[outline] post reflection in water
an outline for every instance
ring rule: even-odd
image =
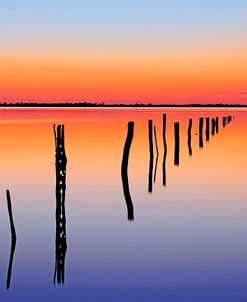
[[[180,135],[179,131],[180,125],[179,127],[179,122],[175,122],[174,125],[174,136],[175,142],[174,159],[174,165],[179,166],[179,161],[180,145]]]
[[[192,156],[192,152],[191,139],[192,122],[192,121],[191,117],[189,120],[188,133],[188,147],[189,155]]]
[[[7,205],[9,217],[10,222],[11,236],[11,245],[10,252],[8,269],[7,274],[6,288],[9,289],[10,287],[11,282],[12,270],[14,256],[16,244],[16,234],[13,217],[12,212],[11,199],[9,190],[8,189],[6,193],[7,197]]]
[[[64,136],[64,125],[58,125],[57,128],[54,124],[55,149],[55,153],[56,179],[56,251],[55,268],[53,282],[59,284],[64,283],[65,277],[65,259],[67,247],[66,236],[66,226],[65,203],[66,179],[66,170],[67,160],[65,151]]]
[[[166,114],[163,114],[163,142],[164,148],[163,165],[163,186],[166,186],[166,163],[167,151],[166,134]]]
[[[130,220],[134,220],[134,210],[129,188],[128,175],[128,167],[129,155],[132,142],[134,133],[134,121],[133,123],[132,121],[128,123],[128,131],[124,147],[123,154],[121,169],[121,173],[123,189],[125,199],[127,207],[128,215],[128,219]]]

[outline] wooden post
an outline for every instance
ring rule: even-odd
[[[189,155],[192,156],[192,152],[191,139],[192,122],[192,121],[191,117],[189,120],[188,133],[188,145]]]
[[[223,117],[223,121],[222,124],[224,128],[226,125],[226,117]]]
[[[148,185],[148,192],[151,193],[152,193],[153,174],[153,156],[154,158],[153,151],[153,122],[152,120],[148,120],[148,124],[149,142],[149,151],[150,155],[149,168]]]
[[[64,283],[65,277],[65,260],[67,248],[66,233],[66,220],[65,203],[66,181],[66,171],[67,159],[65,149],[65,144],[64,142],[65,138],[64,129],[64,125],[58,125],[57,128],[54,124],[55,151],[55,156],[56,178],[56,256],[55,263],[54,280],[54,285],[57,280],[58,284]]]
[[[206,119],[206,141],[209,141],[210,135],[210,119],[208,116]]]
[[[128,167],[129,155],[132,142],[134,134],[134,122],[130,121],[128,124],[128,130],[126,139],[124,147],[123,154],[121,169],[121,175],[122,179],[123,191],[126,203],[128,215],[128,220],[134,220],[134,210],[129,188],[128,173]]]
[[[212,130],[211,135],[214,136],[215,134],[215,127],[216,127],[215,123],[215,119],[213,117],[211,120],[212,126]]]
[[[216,128],[216,132],[218,135],[219,129],[219,119],[217,116],[215,122]]]
[[[203,123],[204,119],[202,117],[200,118],[199,119],[199,147],[202,148],[203,148]]]
[[[12,240],[16,240],[16,235],[14,223],[13,219],[12,210],[11,201],[10,194],[9,190],[6,191],[7,201],[7,205],[9,216],[10,224],[11,234]]]
[[[163,165],[163,186],[166,186],[166,163],[167,151],[166,134],[166,114],[163,114],[163,142],[164,148]]]
[[[156,132],[156,128],[154,125],[154,136],[155,140],[156,152],[156,161],[155,165],[154,180],[154,184],[156,181],[157,168],[159,155],[158,147],[157,136]]]
[[[179,127],[180,129],[179,124],[179,122],[175,122],[174,125],[174,135],[175,143],[174,160],[174,165],[179,166],[179,161],[180,145],[180,138]]]
[[[11,247],[10,252],[8,269],[7,274],[6,288],[9,289],[10,287],[11,282],[12,270],[14,256],[16,244],[17,237],[16,239],[16,234],[13,217],[12,210],[11,199],[9,190],[6,191],[7,201],[7,205],[10,223],[11,237]]]

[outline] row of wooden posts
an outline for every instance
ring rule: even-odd
[[[128,124],[128,130],[123,152],[123,156],[121,168],[122,183],[123,187],[123,191],[126,202],[128,213],[128,220],[134,220],[134,209],[132,201],[129,187],[128,176],[128,167],[129,155],[134,135],[134,122],[130,121]],[[153,188],[153,181],[155,184],[157,169],[158,159],[159,155],[157,139],[156,128],[153,124],[153,120],[148,120],[148,130],[149,152],[149,162],[148,185],[148,192],[152,194]],[[179,166],[180,158],[180,123],[175,121],[174,126],[174,139],[175,143],[174,152],[174,165]],[[163,114],[163,129],[162,134],[164,151],[162,168],[163,170],[163,186],[166,186],[166,160],[167,154],[166,131],[166,126],[167,122],[166,118],[166,114]],[[206,128],[205,132],[206,136],[206,141],[209,141],[210,135],[210,118],[208,117],[205,118],[201,117],[199,119],[199,147],[203,149],[203,135],[204,119],[206,122]],[[211,118],[211,135],[213,136],[219,132],[219,117]],[[192,148],[191,144],[192,136],[192,119],[190,118],[187,132],[188,136],[188,151],[190,156],[192,156]],[[224,127],[232,121],[233,117],[231,116],[224,116],[222,119],[222,126]],[[155,140],[156,154],[155,170],[153,174],[154,150],[153,135]]]
[[[55,150],[56,182],[56,248],[54,278],[54,282],[59,284],[64,283],[65,275],[65,260],[67,247],[66,238],[66,226],[65,203],[66,181],[66,171],[67,159],[65,149],[65,142],[64,125],[54,126]],[[129,187],[128,174],[128,168],[129,156],[134,134],[134,122],[130,121],[128,124],[128,128],[126,140],[124,145],[121,169],[121,174],[123,187],[123,191],[127,207],[128,217],[129,220],[134,220],[134,209]],[[150,159],[149,163],[148,184],[148,192],[151,193],[153,188],[152,187],[156,179],[157,166],[159,154],[156,129],[152,120],[148,120],[148,134]],[[8,290],[10,288],[13,261],[17,238],[14,223],[12,211],[11,199],[9,190],[6,191],[8,213],[9,217],[11,234],[11,245],[6,286]],[[174,164],[179,166],[180,134],[179,135],[180,128],[179,122],[174,122],[174,138],[175,142],[174,159]],[[166,186],[166,160],[167,154],[166,131],[166,113],[163,116],[163,130],[162,134],[163,138],[164,153],[163,158],[163,185]],[[203,130],[204,118],[199,118],[199,146],[203,148]],[[219,117],[211,119],[212,130],[211,133],[213,135],[219,131]],[[188,144],[189,154],[192,155],[191,139],[192,127],[192,119],[189,119],[188,134]],[[209,140],[209,134],[210,120],[207,116],[206,121],[206,140]],[[232,121],[232,116],[223,117],[223,128]],[[154,152],[153,135],[155,140],[156,156],[155,171],[153,175],[153,166]]]

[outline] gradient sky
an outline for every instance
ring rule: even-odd
[[[1,41],[0,56],[0,101],[90,101],[119,102],[191,103],[202,102],[247,103],[247,2],[243,0],[228,1],[162,0],[127,0],[123,1],[103,0],[22,0],[0,1],[0,37]]]

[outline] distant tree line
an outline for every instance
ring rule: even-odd
[[[72,102],[74,103],[66,102],[61,102],[57,103],[51,102],[44,102],[40,103],[34,102],[18,102],[14,103],[2,102],[1,104],[0,102],[0,107],[247,107],[247,104],[222,104],[224,103],[207,104],[154,104],[150,103],[146,104],[142,103],[126,104],[122,103],[116,104],[106,104],[103,102],[98,103],[90,102]]]

